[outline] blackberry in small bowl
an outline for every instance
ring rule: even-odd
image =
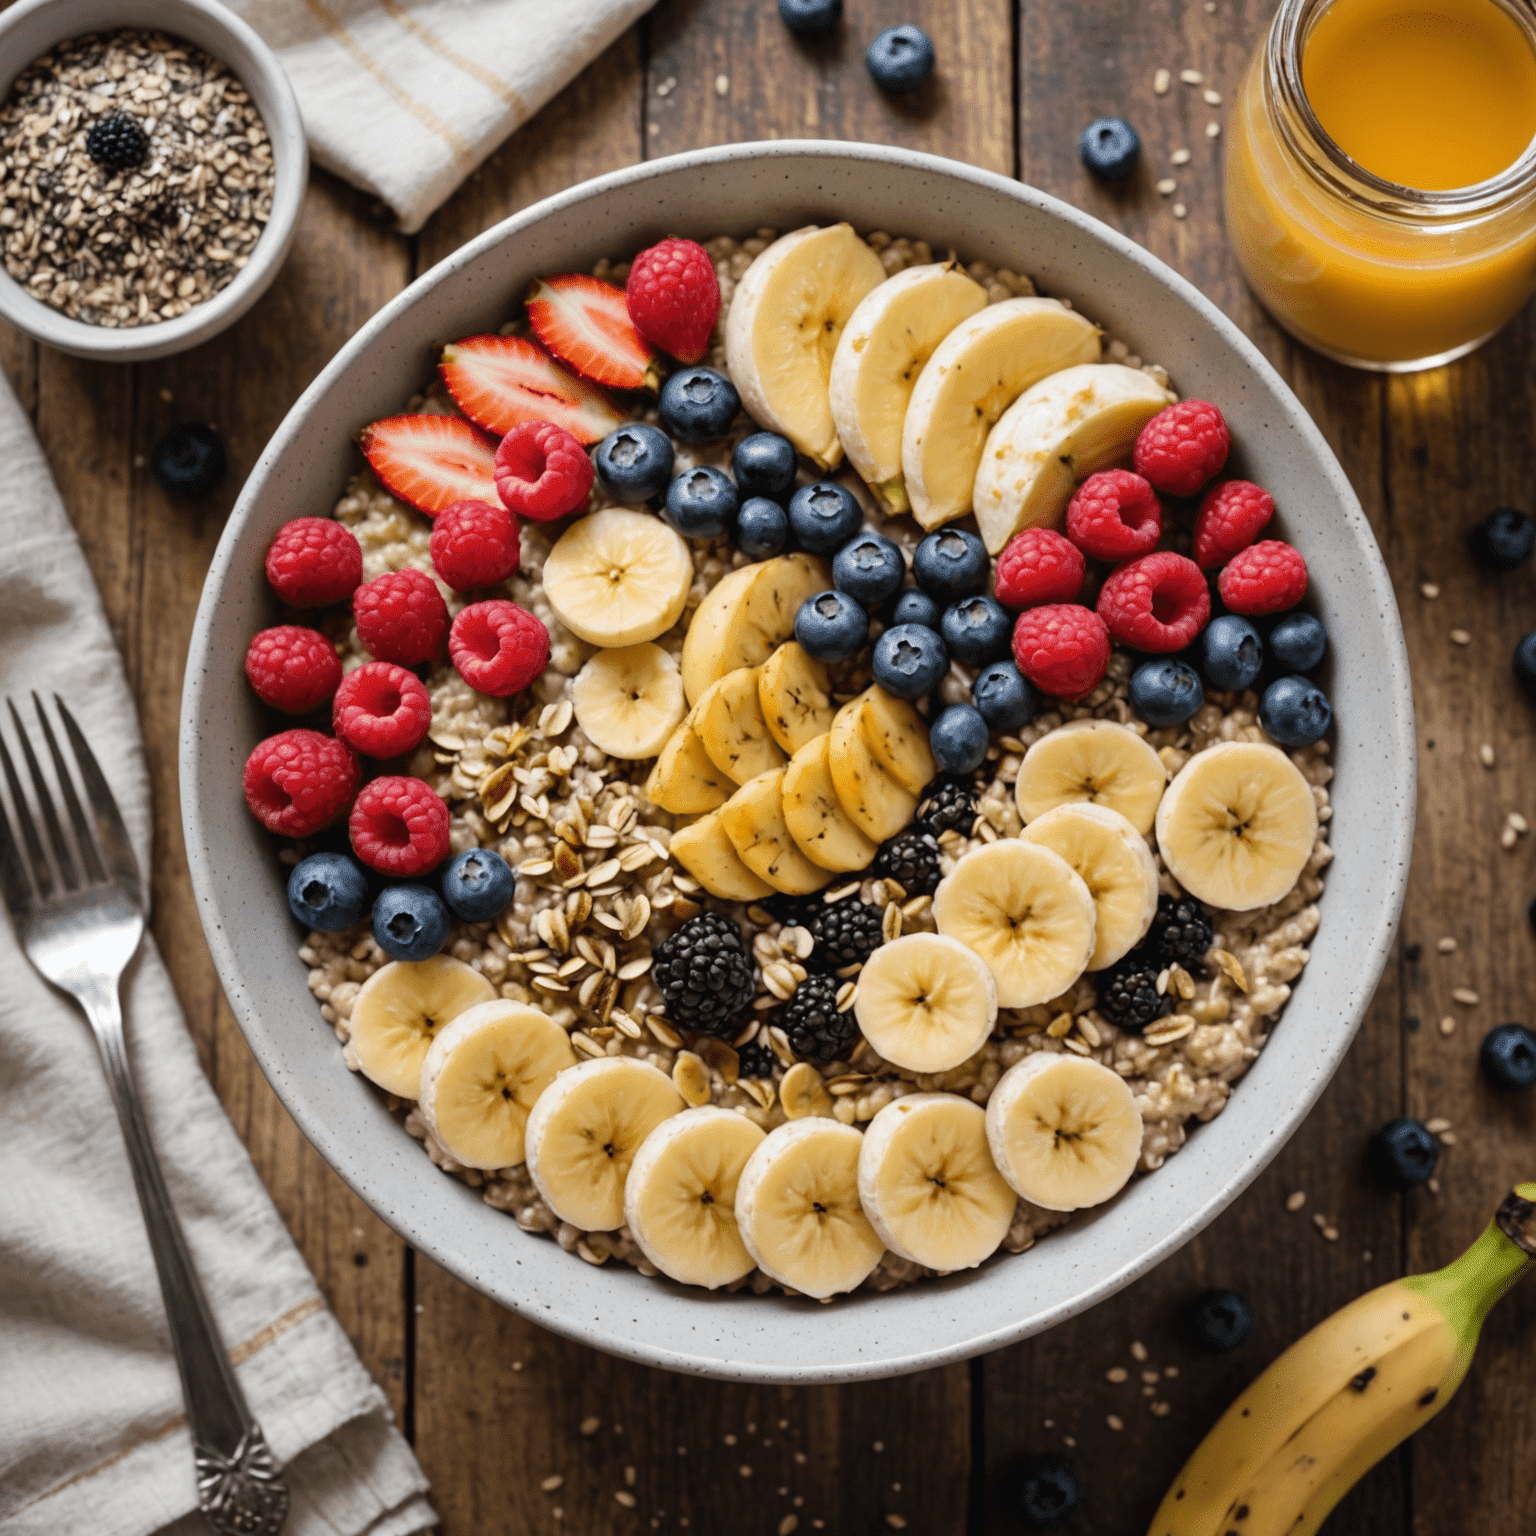
[[[908,897],[933,893],[940,881],[939,853],[937,841],[931,834],[912,828],[882,845],[871,868],[874,877],[893,880],[900,884]]]
[[[809,964],[818,971],[833,972],[848,966],[863,963],[883,941],[883,915],[878,908],[854,898],[829,905],[824,904],[808,925],[816,944]]]
[[[696,1032],[730,1035],[736,1017],[750,1005],[755,992],[755,969],[736,923],[718,913],[706,912],[687,920],[654,950],[652,975],[664,998],[667,1019],[676,1027]]]
[[[823,1064],[847,1058],[860,1034],[852,1009],[844,1013],[837,1012],[837,994],[842,984],[832,976],[812,975],[799,985],[789,1002],[779,1011],[776,1022],[784,1029],[795,1055],[802,1060]]]

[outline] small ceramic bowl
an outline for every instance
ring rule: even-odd
[[[9,93],[12,83],[33,61],[64,40],[92,32],[137,28],[159,30],[192,43],[228,66],[244,85],[264,123],[272,145],[275,181],[271,215],[245,267],[214,297],[173,319],[134,327],[113,328],[75,320],[30,295],[0,266],[0,315],[40,342],[75,356],[119,362],[141,361],[180,353],[215,336],[248,311],[273,280],[291,246],[308,179],[308,151],[297,100],[277,56],[248,24],[213,0],[22,0],[0,14],[0,102]]]

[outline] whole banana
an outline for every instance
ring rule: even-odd
[[[1148,1536],[1219,1536],[1238,1529],[1246,1536],[1311,1536],[1353,1484],[1380,1459],[1442,1409],[1465,1378],[1487,1312],[1536,1261],[1536,1183],[1518,1185],[1476,1243],[1444,1269],[1382,1285],[1334,1314],[1287,1350],[1236,1400],[1191,1456],[1157,1511]]]

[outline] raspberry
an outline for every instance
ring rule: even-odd
[[[468,605],[455,617],[449,637],[449,654],[460,675],[477,691],[495,697],[508,697],[524,689],[542,673],[550,658],[550,638],[542,621],[515,603],[502,599]]]
[[[1232,612],[1244,615],[1262,615],[1287,609],[1299,602],[1306,593],[1308,582],[1307,566],[1300,552],[1282,541],[1265,540],[1240,551],[1223,569],[1218,580],[1218,589],[1223,600]]]
[[[337,690],[333,708],[335,734],[357,751],[373,758],[391,758],[413,750],[425,736],[431,720],[431,706],[426,688],[413,673],[393,663],[369,662],[349,673]]]
[[[1096,688],[1107,670],[1111,649],[1109,637],[1102,620],[1094,611],[1076,604],[1063,603],[1032,608],[1020,614],[1014,629],[1012,641],[1013,654],[1021,672],[1042,691],[1061,698],[1079,698]]]
[[[407,567],[379,577],[358,589],[352,601],[360,641],[375,659],[412,667],[437,658],[448,623],[447,606],[434,580],[418,569]]]
[[[431,557],[438,577],[458,593],[495,585],[505,580],[519,568],[520,549],[517,519],[504,507],[477,500],[462,500],[449,505],[434,521],[430,543]]]
[[[331,642],[317,631],[300,626],[286,625],[260,631],[253,639],[245,656],[244,673],[261,701],[288,714],[302,715],[314,710],[332,696],[341,680],[341,663]]]
[[[1144,652],[1165,653],[1181,650],[1192,642],[1210,617],[1210,596],[1204,576],[1191,560],[1170,551],[1159,551],[1122,565],[1107,578],[1098,596],[1097,611],[1115,640]]]
[[[308,837],[336,821],[351,802],[359,781],[359,767],[350,747],[334,738],[309,729],[290,729],[260,742],[250,755],[243,771],[243,787],[248,806],[269,831],[291,837]]]
[[[362,551],[355,536],[344,525],[329,517],[300,517],[283,525],[267,551],[265,566],[268,582],[284,602],[298,608],[319,607],[342,601],[353,593],[362,580]]]
[[[1032,528],[1019,533],[1008,543],[996,561],[995,595],[998,601],[1010,607],[1025,608],[1044,603],[1064,602],[1075,597],[1082,586],[1085,570],[1084,556],[1072,543],[1055,531],[1043,528]]]
[[[1240,550],[1251,544],[1273,515],[1275,504],[1271,495],[1256,484],[1241,480],[1226,480],[1212,487],[1202,500],[1194,531],[1194,558],[1202,570],[1224,565]]]
[[[641,253],[632,263],[626,286],[626,304],[632,322],[644,339],[686,364],[697,363],[706,352],[719,311],[720,297],[718,279],[706,250],[692,240],[669,238]]]
[[[572,512],[587,502],[594,476],[593,464],[576,438],[563,429],[546,421],[521,422],[504,436],[495,455],[495,482],[502,501],[509,512],[538,521],[551,521]]]
[[[423,780],[408,776],[383,776],[370,781],[357,796],[348,821],[351,843],[360,861],[389,876],[413,876],[431,870],[448,855],[450,834],[448,805]]]
[[[1133,457],[1135,470],[1157,489],[1177,496],[1191,496],[1223,468],[1231,445],[1230,432],[1217,406],[1200,400],[1186,400],[1164,409],[1148,421],[1136,440]]]
[[[1162,531],[1162,508],[1151,486],[1143,477],[1118,468],[1089,475],[1073,496],[1065,513],[1066,536],[1084,553],[1100,560],[1115,562],[1146,554],[1155,548]]]

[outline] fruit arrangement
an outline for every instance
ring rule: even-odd
[[[829,1296],[974,1266],[1110,1199],[1223,1107],[1305,965],[1327,851],[1329,701],[1313,680],[1328,636],[1307,612],[1304,557],[1270,532],[1275,503],[1257,484],[1223,477],[1232,437],[1215,404],[1173,398],[1164,376],[1024,278],[834,224],[741,243],[665,239],[622,267],[536,279],[511,326],[443,346],[436,383],[408,411],[368,425],[358,439],[366,464],[331,517],[299,517],[277,532],[265,568],[284,620],[252,639],[245,672],[262,704],[291,719],[250,753],[245,797],[283,848],[312,987],[352,1066],[388,1095],[438,1164],[593,1264],[614,1257],[687,1284]]]

